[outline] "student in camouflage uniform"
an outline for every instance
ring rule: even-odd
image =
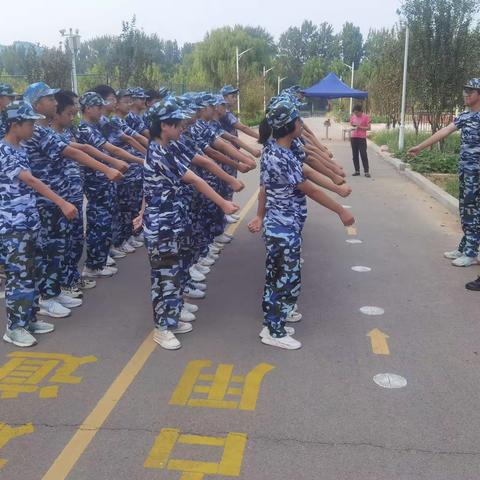
[[[35,191],[53,202],[69,220],[73,219],[78,213],[75,206],[62,199],[31,173],[28,155],[21,146],[21,142],[32,137],[34,130],[34,122],[45,117],[36,113],[27,102],[13,102],[5,112],[6,135],[0,143],[0,260],[6,271],[6,291],[7,327],[3,339],[7,342],[20,347],[27,347],[36,344],[36,339],[32,334],[48,333],[54,331],[54,325],[36,319],[35,295],[36,287],[35,272],[36,244],[41,225],[36,205],[37,201]]]
[[[472,78],[464,87],[463,94],[465,104],[469,109],[462,113],[449,125],[438,131],[428,139],[416,146],[410,149],[408,153],[413,156],[432,145],[438,142],[457,130],[461,130],[461,149],[459,163],[459,178],[460,182],[459,197],[460,218],[464,235],[457,249],[450,252],[445,252],[444,256],[452,260],[452,265],[462,267],[478,264],[478,258],[480,239],[480,78]]]
[[[352,225],[354,220],[350,213],[340,205],[333,201],[328,201],[322,191],[305,177],[303,163],[304,157],[297,150],[303,127],[299,112],[294,103],[281,97],[271,104],[265,121],[260,126],[260,141],[264,146],[261,163],[261,189],[257,216],[249,225],[250,231],[255,232],[260,230],[262,223],[267,253],[266,268],[266,278],[262,305],[264,313],[264,327],[260,333],[262,343],[281,348],[292,350],[301,348],[301,343],[292,337],[295,332],[294,328],[285,326],[287,321],[297,321],[301,318],[292,317],[301,288],[301,251],[302,239],[301,235],[306,216],[306,196],[327,207],[339,215],[344,225]]]
[[[2,114],[13,100],[18,94],[14,92],[12,86],[4,83],[0,83],[0,141],[5,136],[6,130],[6,123]]]
[[[188,115],[171,99],[166,99],[150,109],[151,124],[150,133],[151,139],[145,163],[144,176],[145,207],[143,212],[144,234],[151,267],[151,282],[155,329],[154,340],[164,348],[170,350],[178,349],[182,346],[174,334],[179,333],[186,333],[192,330],[192,326],[179,320],[182,308],[179,247],[184,231],[184,198],[178,194],[184,184],[190,184],[197,190],[222,206],[226,213],[235,212],[239,208],[231,202],[227,202],[212,190],[206,183],[187,168],[168,148],[169,142],[178,140],[181,133],[181,123]]]

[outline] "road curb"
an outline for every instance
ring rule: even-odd
[[[412,171],[408,165],[408,164],[394,157],[388,152],[382,151],[380,147],[371,140],[367,139],[368,146],[378,153],[381,158],[391,165],[401,174],[405,176],[451,212],[457,215],[459,214],[459,203],[457,199],[443,190],[424,176],[417,172]]]

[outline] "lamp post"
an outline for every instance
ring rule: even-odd
[[[72,59],[71,75],[72,89],[73,91],[78,94],[78,88],[76,68],[76,55],[79,49],[80,45],[80,38],[79,31],[77,28],[74,33],[71,27],[68,32],[64,29],[60,30],[60,34],[65,38],[66,47],[67,46],[71,53]]]
[[[278,76],[277,83],[277,95],[280,95],[281,85],[281,83],[288,77],[282,77]]]
[[[238,91],[237,96],[237,108],[238,116],[240,116],[240,84],[239,65],[239,61],[242,56],[248,52],[253,49],[253,47],[243,51],[243,52],[239,53],[239,49],[240,48],[236,47],[236,71],[237,87]]]
[[[351,87],[353,90],[354,78],[354,70],[355,64],[353,61],[351,65],[349,65],[345,63],[343,64],[351,70]],[[350,114],[352,113],[353,105],[353,99],[351,96],[350,101]]]
[[[265,66],[263,66],[263,78],[264,96],[264,111],[266,111],[266,77],[269,72],[273,70],[273,67],[272,67],[268,69],[267,70]]]
[[[409,29],[407,25],[405,33],[405,44],[404,61],[403,80],[402,91],[401,114],[401,118],[399,134],[399,149],[401,152],[404,148],[405,136],[405,120],[406,98],[407,79],[409,44]]]

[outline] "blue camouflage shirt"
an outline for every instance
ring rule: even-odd
[[[104,117],[108,122],[108,125],[101,126],[100,128],[109,143],[121,148],[129,153],[143,159],[142,154],[122,139],[122,135],[134,136],[137,132],[128,125],[125,119],[113,114],[110,118]],[[123,182],[127,182],[135,180],[141,180],[143,167],[138,164],[130,163],[128,169],[124,175]]]
[[[136,132],[140,134],[144,131],[148,129],[147,128],[146,124],[145,124],[142,116],[133,112],[129,112],[127,116],[126,115],[125,120],[128,126]]]
[[[281,146],[271,139],[266,145],[261,156],[261,184],[265,187],[266,195],[266,212],[264,220],[264,231],[266,235],[281,237],[300,234],[302,226],[302,207],[298,200],[297,186],[305,181],[302,164],[292,151]]]
[[[65,168],[64,172],[68,179],[70,186],[66,199],[72,202],[81,200],[83,197],[83,173],[81,165],[77,162],[67,157],[65,160]],[[66,129],[62,132],[57,132],[60,137],[65,143],[69,144],[76,141],[73,131],[70,129]]]
[[[210,129],[218,136],[222,136],[225,132],[225,130],[219,120],[213,120],[209,122]]]
[[[144,194],[146,205],[144,216],[144,232],[147,240],[156,241],[160,239],[171,239],[178,238],[183,232],[185,223],[183,202],[181,191],[184,185],[181,179],[189,169],[173,154],[171,150],[162,146],[158,142],[150,141],[144,168]]]
[[[476,169],[480,169],[480,112],[462,112],[454,121],[456,128],[461,130],[461,137],[460,166],[465,166],[472,167]]]
[[[104,151],[103,147],[107,142],[100,130],[98,125],[91,124],[82,119],[79,125],[77,132],[77,139],[78,143],[90,145],[103,152]],[[108,182],[108,180],[104,173],[88,168],[84,168],[84,180],[85,184],[91,184],[97,182]]]
[[[204,120],[200,119],[194,123],[190,126],[189,130],[197,146],[203,150],[208,147],[212,145],[214,141],[218,136],[211,128],[208,122]]]
[[[60,196],[67,197],[70,187],[70,183],[65,172],[66,162],[63,152],[68,145],[60,136],[60,135],[51,128],[35,124],[32,138],[24,142],[23,145],[28,155],[31,170],[33,175],[41,180]],[[38,194],[37,206],[54,206],[53,202]]]
[[[27,153],[22,149],[18,149],[4,141],[0,141],[0,234],[5,234],[17,231],[37,231],[40,227],[40,221],[38,211],[36,207],[36,195],[34,190],[18,178],[19,174],[24,171],[30,171],[29,159]]]
[[[304,147],[304,140],[300,137],[294,139],[291,146],[292,151],[299,161],[303,167],[304,162],[307,156]],[[301,221],[303,225],[307,218],[307,199],[305,194],[296,188],[295,193],[295,198],[299,204],[301,209]]]
[[[235,126],[238,122],[238,118],[230,111],[227,111],[225,115],[220,118],[220,123],[225,131],[233,135],[238,136],[238,132]]]

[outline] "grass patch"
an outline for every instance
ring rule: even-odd
[[[459,182],[458,175],[454,174],[427,174],[426,177],[431,181],[448,193],[458,199],[459,193]]]

